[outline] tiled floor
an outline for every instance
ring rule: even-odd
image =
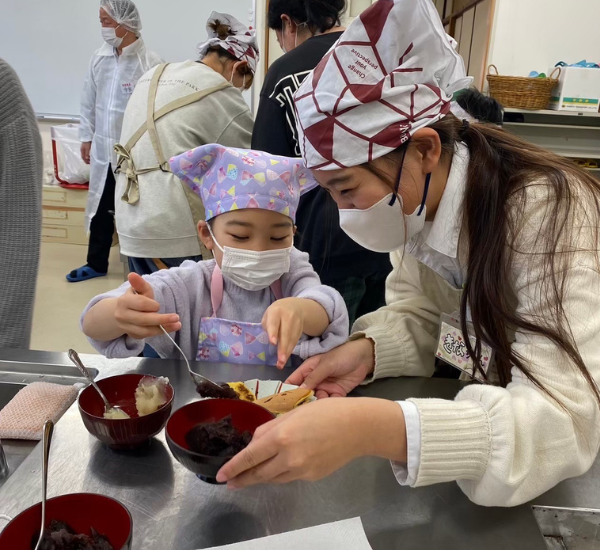
[[[79,328],[79,318],[83,309],[90,299],[96,295],[117,287],[123,282],[123,265],[119,260],[119,250],[117,245],[112,248],[109,272],[107,276],[77,283],[68,283],[64,277],[69,271],[84,264],[87,250],[87,246],[49,243],[42,243],[40,263],[35,304],[31,344],[31,349],[53,351],[67,351],[70,347],[81,353],[96,353]]]

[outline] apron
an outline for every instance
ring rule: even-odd
[[[201,319],[196,361],[202,361],[241,364],[264,365],[275,366],[277,362],[277,347],[269,343],[268,336],[260,323],[241,322],[218,318],[217,313],[221,305],[223,296],[223,277],[219,266],[215,265],[211,281],[211,300],[213,311],[212,317],[205,317]],[[282,298],[281,280],[279,280],[271,285],[270,289],[276,300]]]
[[[150,83],[147,104],[147,119],[130,138],[126,144],[117,143],[114,147],[118,160],[115,171],[116,175],[122,172],[126,175],[126,189],[121,199],[131,205],[138,203],[140,199],[138,176],[144,174],[155,171],[171,172],[170,166],[163,152],[159,135],[156,128],[156,121],[178,109],[197,102],[211,94],[231,86],[228,81],[209,89],[199,91],[177,99],[155,111],[155,102],[160,78],[169,63],[163,63],[156,68]],[[142,168],[135,166],[132,155],[132,149],[147,131],[157,160],[157,164]],[[198,220],[205,220],[203,204],[185,182],[181,181],[182,188],[188,201],[194,222],[197,226]],[[205,247],[202,242],[199,242],[203,260],[211,258],[212,254]]]

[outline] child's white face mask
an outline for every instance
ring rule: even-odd
[[[211,236],[215,244],[223,254],[221,269],[223,276],[238,286],[250,291],[258,291],[268,287],[280,278],[284,274],[289,272],[290,266],[290,256],[292,247],[274,250],[258,251],[248,250],[226,247],[222,248],[216,239],[209,224],[207,224]]]

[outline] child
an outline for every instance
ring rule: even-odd
[[[174,338],[188,358],[205,361],[273,365],[283,369],[292,352],[303,358],[326,352],[344,343],[348,335],[348,313],[339,292],[321,284],[306,255],[293,248],[294,222],[300,194],[316,185],[309,172],[304,170],[300,160],[212,144],[200,147],[171,159],[171,169],[203,200],[207,221],[199,221],[198,228],[201,240],[216,259],[198,262],[186,261],[180,267],[156,272],[143,278],[136,274],[129,274],[129,282],[117,289],[93,299],[82,314],[82,328],[96,349],[108,357],[138,356],[147,342],[163,358],[177,358],[176,349],[160,328],[161,323]]]

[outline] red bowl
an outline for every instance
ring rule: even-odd
[[[176,411],[170,418],[166,427],[166,437],[169,448],[176,459],[186,468],[199,476],[202,480],[212,483],[216,483],[216,475],[221,468],[231,457],[218,457],[205,455],[191,451],[185,439],[186,434],[198,424],[217,421],[231,414],[233,426],[241,431],[248,431],[253,434],[259,426],[274,419],[274,415],[263,407],[246,401],[226,399],[204,399],[184,406]]]
[[[132,543],[133,521],[130,513],[126,507],[116,500],[103,495],[88,493],[77,493],[64,495],[49,499],[46,504],[46,527],[53,520],[63,521],[71,526],[75,532],[91,535],[90,527],[94,528],[98,533],[106,536],[115,550],[130,550]],[[41,518],[41,502],[18,514],[0,533],[0,548],[14,550],[31,550],[37,541],[39,534]]]
[[[110,403],[119,406],[132,417],[130,419],[104,419],[104,404],[98,393],[93,386],[89,386],[81,392],[78,400],[79,410],[84,424],[89,433],[114,450],[129,450],[139,447],[162,430],[168,419],[172,409],[174,391],[171,385],[166,386],[167,403],[153,413],[138,418],[135,403],[135,391],[141,379],[145,377],[152,378],[157,377],[141,374],[124,374],[103,379],[98,381],[98,385]]]

